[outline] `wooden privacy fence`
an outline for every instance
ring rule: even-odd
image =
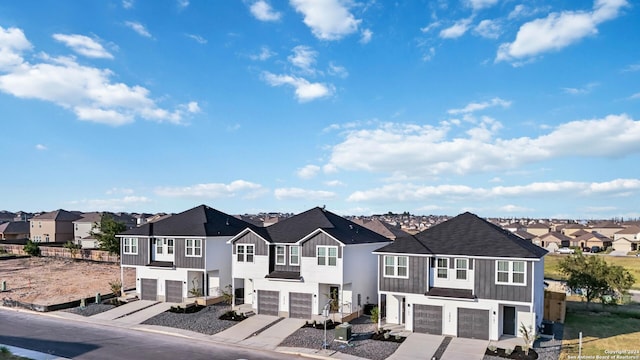
[[[119,263],[120,259],[117,255],[111,255],[107,251],[91,249],[82,249],[74,250],[75,254],[69,249],[62,247],[45,246],[39,245],[41,256],[47,257],[71,258],[96,261]],[[0,244],[0,248],[9,253],[17,255],[27,255],[23,249],[24,245],[4,244]]]
[[[564,323],[565,319],[566,311],[566,293],[562,292],[549,291],[545,291],[544,296],[544,310],[543,319],[556,322]]]

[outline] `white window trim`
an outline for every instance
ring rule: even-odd
[[[396,278],[409,279],[409,261],[408,256],[385,255],[383,258],[383,277],[390,278]],[[399,273],[399,258],[406,258],[406,276],[402,276],[398,275]],[[386,261],[387,258],[393,258],[393,274],[387,274],[386,270],[387,266]]]
[[[287,260],[286,259],[286,247],[282,245],[276,245],[275,250],[275,259],[276,265],[286,265]],[[279,262],[278,259],[278,255],[279,257],[278,250],[281,249],[282,249],[282,262]]]
[[[255,245],[253,244],[236,244],[236,256],[235,258],[236,262],[251,263],[255,262]],[[238,260],[238,250],[241,246],[243,249],[243,256],[242,260]],[[252,261],[248,261],[247,258],[248,251],[247,250],[250,246],[252,249],[251,256],[252,254]]]
[[[526,286],[527,286],[527,262],[522,260],[495,260],[495,284],[498,285]],[[524,283],[517,283],[513,282],[513,275],[514,273],[513,268],[514,270],[513,263],[515,262],[520,262],[524,264],[524,273],[523,271],[524,279]],[[498,261],[508,262],[508,282],[504,282],[498,281]]]
[[[435,266],[436,271],[435,276],[436,282],[439,278],[440,279],[444,280],[449,279],[449,258],[436,258],[435,261],[436,261]],[[447,275],[443,278],[444,277],[439,277],[439,273],[438,270],[441,269],[445,269]],[[447,264],[443,267],[438,266],[439,259],[440,260],[444,260]]]
[[[455,280],[464,281],[470,280],[469,279],[469,259],[465,258],[455,258],[454,260],[455,276]],[[465,278],[463,279],[458,278],[458,271],[460,270],[464,270],[465,272]],[[463,267],[458,267],[458,260],[464,260],[465,262],[465,266]]]
[[[323,266],[332,267],[337,266],[339,257],[338,254],[338,247],[336,246],[321,245],[317,245],[316,248],[316,265],[319,266]],[[318,254],[318,249],[320,248],[324,248],[325,250],[325,254],[324,258],[325,260],[325,264],[323,265],[319,265],[318,262],[319,255]],[[336,250],[336,257],[335,255],[336,260],[336,264],[334,265],[330,265],[329,262],[330,257],[329,254],[329,249],[330,249],[333,248]]]
[[[123,254],[128,255],[137,255],[138,253],[138,238],[123,238]],[[135,243],[135,251],[134,253],[133,249]],[[129,249],[129,251],[127,251],[127,246]]]
[[[198,238],[187,238],[189,239],[185,239],[185,257],[202,257],[202,248],[203,240]],[[186,240],[191,240],[192,242],[192,246],[188,246],[188,241]],[[192,249],[192,253],[190,256],[188,253],[188,248]],[[196,254],[196,249],[200,249],[199,254]],[[196,241],[198,241],[200,245],[196,246],[196,245]]]
[[[300,247],[298,246],[291,246],[289,250],[289,264],[293,266],[299,266],[300,264]],[[297,260],[295,263],[293,260],[294,255],[293,254],[293,249],[295,249],[297,250],[297,254],[294,256],[297,256]]]

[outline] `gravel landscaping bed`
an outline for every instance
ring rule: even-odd
[[[97,304],[93,303],[88,305],[83,308],[79,307],[72,308],[63,310],[64,311],[80,315],[87,317],[101,313],[115,308],[115,305],[105,304]]]
[[[397,350],[400,344],[389,341],[377,341],[369,338],[376,331],[376,325],[371,323],[370,316],[364,315],[351,322],[353,339],[347,346],[344,342],[334,341],[335,330],[327,330],[327,341],[329,344],[329,349],[356,356],[376,360],[384,360]],[[286,338],[280,345],[287,347],[298,347],[314,349],[321,349],[324,341],[324,330],[309,328],[301,328]]]
[[[153,317],[143,322],[142,324],[163,326],[176,328],[212,335],[227,329],[237,324],[239,322],[227,320],[219,320],[220,316],[231,309],[230,305],[222,304],[214,304],[206,307],[195,313],[174,313],[167,311]]]
[[[554,337],[551,339],[541,338],[536,341],[533,348],[538,355],[538,360],[558,360],[560,353],[562,345],[563,329],[563,324],[559,323],[554,323]],[[503,360],[504,358],[495,356],[485,355],[483,360]]]

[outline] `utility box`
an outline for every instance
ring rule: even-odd
[[[348,342],[351,338],[352,334],[352,328],[351,324],[347,323],[343,323],[335,327],[335,340],[338,341]]]

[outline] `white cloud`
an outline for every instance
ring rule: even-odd
[[[337,65],[330,61],[329,66],[328,73],[333,76],[338,76],[336,77],[344,78],[348,77],[349,74],[347,70],[342,66]]]
[[[622,72],[633,72],[640,71],[640,63],[636,64],[633,64],[629,65],[622,70]]]
[[[432,60],[435,55],[435,49],[434,47],[430,47],[427,51],[423,53],[422,60],[426,62]]]
[[[462,19],[457,21],[451,26],[440,31],[439,36],[446,39],[451,39],[460,37],[465,34],[468,30],[472,20],[472,18],[468,18],[466,19]]]
[[[496,4],[497,4],[498,0],[468,0],[468,3],[470,7],[474,10],[478,10],[494,6]]]
[[[53,38],[58,41],[63,43],[77,53],[92,58],[102,58],[113,59],[113,55],[106,51],[102,45],[95,40],[83,35],[73,34],[54,34]]]
[[[425,33],[429,32],[434,29],[442,25],[440,21],[435,21],[424,27],[420,28],[421,32]]]
[[[335,90],[333,86],[329,84],[319,83],[312,83],[303,78],[289,75],[278,75],[268,72],[262,72],[262,79],[270,85],[275,87],[278,86],[287,85],[292,86],[295,90],[295,97],[301,102],[305,102],[327,97],[332,96]]]
[[[193,34],[186,34],[186,36],[192,39],[200,44],[205,44],[209,41],[203,37],[199,35]]]
[[[307,74],[314,75],[316,71],[314,67],[318,53],[309,47],[302,45],[298,45],[292,49],[293,54],[287,58],[290,63],[304,73]]]
[[[461,109],[451,109],[446,112],[453,115],[462,114],[467,114],[486,109],[490,107],[501,106],[499,107],[508,108],[511,104],[511,102],[500,98],[494,98],[489,101],[478,103],[470,103]]]
[[[182,10],[190,5],[190,1],[188,0],[177,0],[177,2],[178,8]]]
[[[45,145],[41,144],[37,144],[35,147],[36,151],[37,150],[43,151],[48,149]]]
[[[339,180],[330,180],[325,182],[325,185],[332,187],[344,186],[345,184]]]
[[[142,196],[126,196],[121,198],[99,199],[86,199],[70,201],[70,205],[75,209],[83,211],[122,211],[130,208],[134,208],[143,204],[146,204],[152,202],[149,198]]]
[[[205,198],[209,199],[226,198],[238,197],[247,198],[254,198],[263,194],[265,190],[262,185],[243,180],[236,180],[228,184],[220,183],[210,183],[198,184],[190,186],[180,187],[160,187],[155,189],[155,193],[160,196],[166,197],[189,198]]]
[[[498,210],[503,212],[510,213],[517,213],[530,212],[533,210],[530,208],[509,204],[510,205],[505,205],[498,208]]]
[[[372,39],[373,33],[374,32],[369,29],[365,29],[361,31],[361,34],[360,43],[365,44],[369,43]]]
[[[345,36],[356,32],[361,21],[353,16],[349,11],[348,6],[350,2],[338,0],[325,0],[321,1],[313,0],[290,0],[291,5],[300,13],[304,16],[304,23],[311,29],[314,36],[322,40],[339,40]]]
[[[580,88],[571,88],[567,87],[562,89],[565,93],[572,95],[582,95],[590,93],[598,84],[596,83],[590,83]]]
[[[514,41],[510,43],[504,43],[499,47],[495,61],[508,61],[515,62],[532,58],[542,53],[562,49],[598,32],[597,26],[601,23],[614,18],[618,16],[621,8],[628,5],[627,0],[595,0],[593,11],[567,11],[550,13],[547,17],[534,20],[526,23],[521,26]]]
[[[630,99],[634,100],[636,99],[640,99],[640,93],[636,93],[632,95],[631,94]]]
[[[136,22],[129,21],[125,22],[125,25],[133,30],[141,36],[151,38],[152,36],[145,27],[145,26],[137,22]]]
[[[119,194],[128,195],[132,195],[134,192],[134,190],[129,188],[119,188],[115,187],[106,191],[106,194],[109,195]]]
[[[310,190],[298,188],[279,188],[274,191],[274,195],[277,200],[299,199],[308,200],[319,200],[332,199],[336,197],[335,193],[328,191],[314,190]]]
[[[279,21],[282,15],[280,12],[274,11],[270,4],[266,1],[262,0],[258,0],[250,5],[250,11],[255,18],[261,21]]]
[[[564,123],[537,137],[495,138],[495,132],[501,127],[500,123],[485,117],[480,123],[463,123],[472,127],[463,134],[449,139],[450,125],[444,122],[439,126],[386,123],[372,129],[352,129],[344,133],[345,139],[332,148],[329,160],[323,168],[335,171],[360,171],[389,174],[393,177],[437,176],[443,174],[464,174],[513,169],[550,159],[566,157],[584,157],[605,158],[629,156],[640,153],[640,122],[622,113],[622,115],[610,115],[600,119],[581,120]]]
[[[191,102],[189,102],[186,106],[186,110],[190,113],[199,113],[201,110],[197,102],[193,101]]]
[[[134,0],[123,0],[122,3],[123,8],[128,9],[132,8],[134,5]]]
[[[395,183],[372,189],[354,192],[346,200],[355,202],[378,201],[437,201],[465,199],[471,197],[481,200],[496,199],[501,199],[520,196],[533,197],[550,194],[570,194],[581,197],[603,195],[611,196],[617,193],[640,192],[640,179],[616,179],[611,181],[596,183],[567,181],[549,182],[538,182],[524,185],[510,186],[498,186],[490,188],[476,188],[464,185],[418,185],[410,183]]]
[[[75,113],[78,119],[117,126],[134,121],[136,117],[162,122],[181,123],[184,117],[184,108],[179,105],[177,110],[169,111],[158,107],[154,100],[149,97],[149,90],[140,86],[129,86],[123,83],[114,83],[111,79],[115,74],[110,70],[80,65],[73,57],[51,57],[45,53],[39,53],[39,62],[31,63],[24,60],[23,53],[32,48],[20,29],[10,29],[6,31],[0,27],[0,87],[0,91],[20,98],[37,99],[54,103]],[[190,105],[183,107],[188,110]]]
[[[307,165],[297,170],[297,176],[303,179],[310,179],[316,177],[319,172],[321,168],[319,166],[313,165]]]
[[[502,30],[500,23],[494,20],[482,20],[474,29],[474,33],[475,33],[482,37],[492,39],[497,39],[500,35]]]
[[[267,60],[273,56],[277,54],[276,53],[271,51],[268,46],[265,46],[261,47],[260,53],[253,55],[248,56],[253,60],[259,61],[263,61]]]

